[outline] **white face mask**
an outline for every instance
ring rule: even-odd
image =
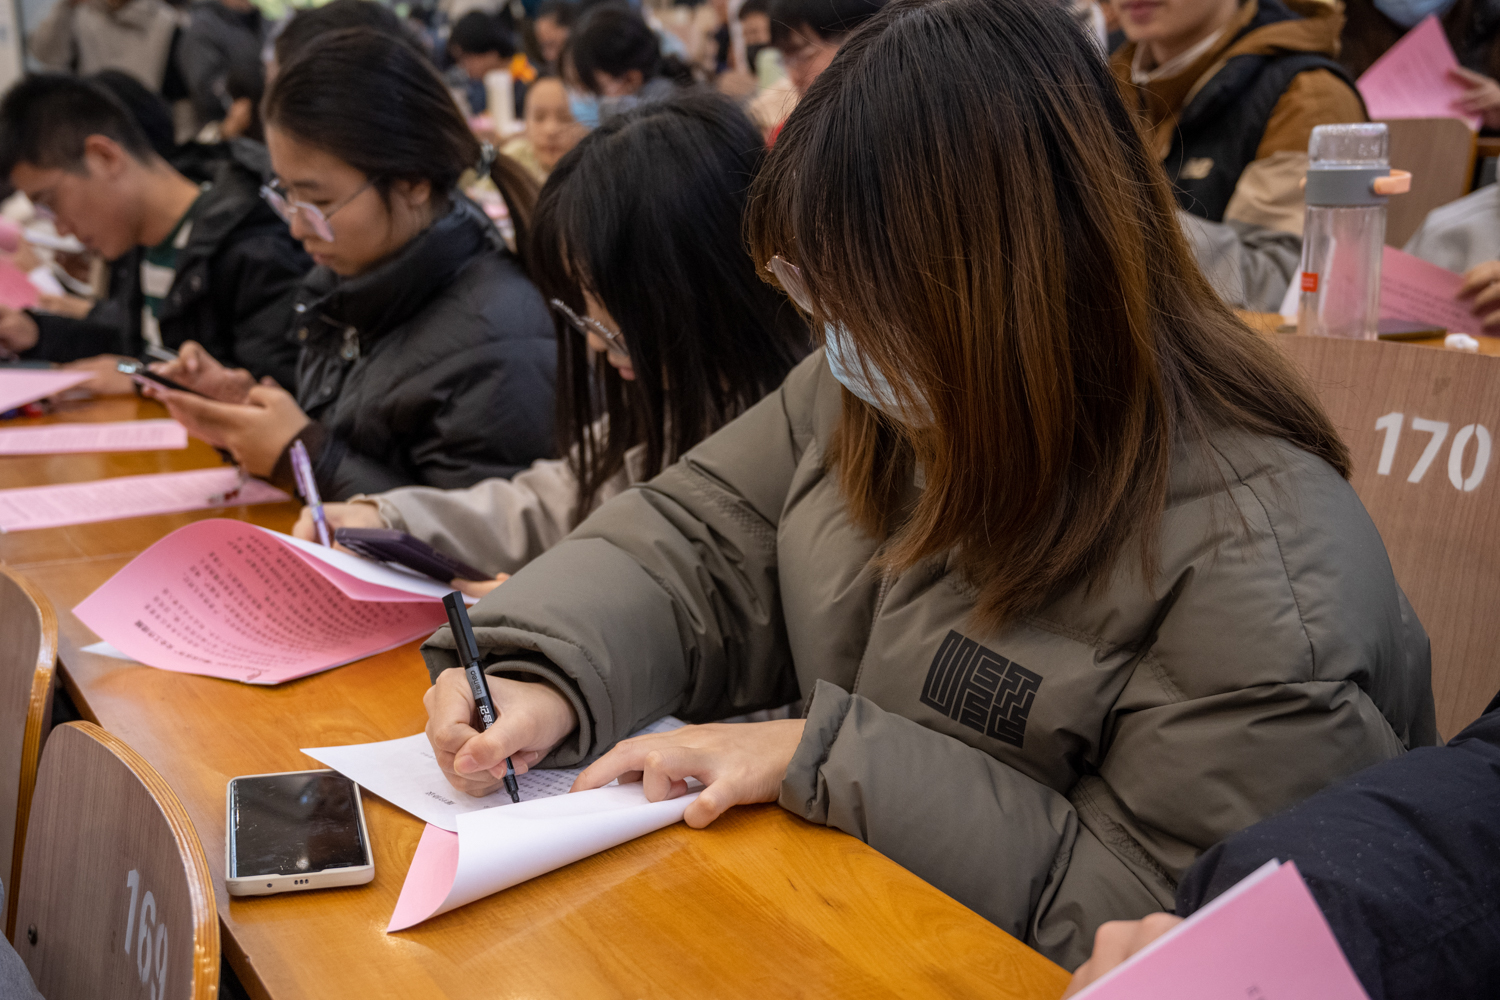
[[[841,327],[825,324],[825,358],[835,379],[857,397],[896,420],[909,423],[904,408],[885,377],[875,365],[863,361],[847,332]],[[918,419],[930,417],[930,411],[924,406]]]
[[[1452,6],[1455,0],[1373,0],[1374,6],[1402,28],[1411,28],[1428,16],[1434,14],[1441,16]]]

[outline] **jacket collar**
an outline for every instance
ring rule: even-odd
[[[1291,53],[1308,52],[1336,56],[1344,13],[1340,3],[1269,0],[1246,0],[1229,27],[1220,35],[1219,42],[1177,73],[1140,86],[1132,81],[1131,72],[1138,46],[1128,42],[1114,54],[1110,62],[1130,105],[1143,114],[1153,147],[1160,158],[1166,156],[1185,108],[1212,82],[1216,88],[1232,81],[1215,79],[1230,60],[1243,56],[1269,57]]]
[[[385,262],[354,278],[341,279],[326,267],[315,268],[308,276],[298,296],[297,312],[318,315],[325,335],[356,329],[362,343],[367,344],[409,319],[436,297],[475,256],[504,249],[504,242],[486,215],[466,197],[455,191],[452,208]]]

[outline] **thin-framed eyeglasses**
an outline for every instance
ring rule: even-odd
[[[335,237],[330,221],[335,214],[377,183],[375,178],[371,178],[359,189],[326,212],[306,202],[296,200],[276,182],[262,186],[260,190],[261,195],[283,221],[290,227],[299,215],[318,238],[324,242],[333,242]]]
[[[590,333],[605,341],[607,352],[622,360],[629,361],[630,357],[623,335],[616,331],[611,330],[602,323],[591,317],[579,315],[560,299],[550,299],[550,306],[561,315],[570,326],[586,338]]]
[[[800,268],[779,255],[775,255],[767,262],[766,267],[794,303],[805,312],[811,315],[814,311],[812,300],[807,290]]]

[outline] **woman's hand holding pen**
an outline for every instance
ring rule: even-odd
[[[268,379],[265,384],[255,385],[248,392],[243,403],[228,403],[154,385],[142,388],[144,394],[163,403],[175,419],[184,424],[190,433],[214,446],[228,450],[237,462],[250,474],[263,477],[270,475],[283,451],[309,422],[293,396]]]
[[[227,403],[245,403],[256,383],[252,375],[243,368],[228,368],[223,365],[196,342],[187,341],[181,347],[175,360],[167,362],[154,362],[149,366],[152,371],[212,399]]]
[[[579,726],[571,701],[548,682],[486,677],[498,716],[494,725],[482,732],[478,727],[474,700],[462,669],[453,668],[443,671],[423,696],[428,715],[427,736],[445,776],[456,789],[478,797],[501,787],[509,755],[518,774],[525,773]]]
[[[689,826],[702,829],[734,805],[776,801],[788,766],[802,737],[806,720],[793,719],[754,723],[736,723],[690,726],[667,732],[641,736],[622,741],[579,775],[571,790],[578,791],[601,787],[618,778],[622,782],[641,781],[647,801],[660,801],[687,793],[686,779],[695,778],[706,786],[696,801],[689,805],[683,818]]]

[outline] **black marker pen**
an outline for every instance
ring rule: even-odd
[[[466,611],[463,595],[455,591],[445,596],[443,601],[455,640],[455,647],[480,714],[482,730],[488,730],[496,721],[497,713],[487,687],[472,626]],[[512,760],[508,756],[504,785],[513,802],[519,803],[519,789]]]

